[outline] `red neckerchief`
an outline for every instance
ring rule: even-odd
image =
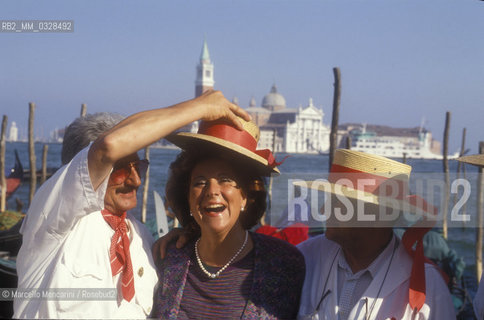
[[[130,242],[127,234],[126,213],[125,211],[121,216],[115,215],[104,208],[101,212],[103,217],[115,232],[111,240],[110,253],[112,276],[114,276],[122,272],[122,294],[124,299],[129,302],[133,297],[135,293],[133,270],[130,254],[129,247]]]

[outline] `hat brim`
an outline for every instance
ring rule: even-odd
[[[189,150],[194,149],[212,151],[222,151],[234,156],[235,159],[242,159],[249,162],[259,174],[266,176],[273,174],[274,175],[281,174],[277,167],[271,167],[266,159],[251,151],[234,143],[208,135],[196,133],[180,132],[178,133],[170,134],[165,138],[170,142],[184,150]]]
[[[346,197],[353,200],[360,201],[378,206],[382,206],[403,212],[413,213],[430,219],[435,219],[435,215],[431,212],[425,211],[425,210],[406,201],[390,197],[374,195],[375,194],[333,183],[326,181],[297,181],[292,184],[297,186],[306,187],[315,190]]]
[[[471,164],[477,166],[484,167],[484,154],[480,154],[476,155],[472,155],[460,157],[455,160],[457,160],[461,162]]]

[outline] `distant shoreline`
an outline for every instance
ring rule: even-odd
[[[163,149],[172,149],[177,150],[175,149],[180,149],[179,147],[172,145],[160,145],[159,143],[155,143],[151,145],[150,144],[150,148]],[[62,142],[48,141],[50,142],[38,141],[33,142],[36,144],[41,144],[58,145],[62,145]],[[19,143],[26,144],[29,142],[27,141],[5,141],[8,143]]]

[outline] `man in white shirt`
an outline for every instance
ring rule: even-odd
[[[421,238],[427,229],[422,228],[410,228],[401,240],[394,235],[392,228],[394,221],[381,219],[390,217],[395,213],[406,211],[423,215],[432,213],[431,207],[423,202],[415,201],[415,196],[407,195],[409,174],[411,167],[386,158],[348,150],[336,150],[329,178],[324,184],[319,181],[297,184],[324,191],[329,195],[325,209],[330,208],[326,213],[328,218],[326,234],[304,241],[297,247],[305,255],[306,271],[298,319],[436,319],[455,319],[455,313],[448,288],[436,267],[424,262]],[[415,251],[411,248],[417,243]]]
[[[247,113],[225,99],[220,92],[210,91],[197,98],[169,107],[145,111],[132,115],[115,125],[116,119],[106,120],[106,115],[98,115],[75,121],[69,131],[73,133],[63,147],[63,160],[67,163],[37,191],[22,226],[23,242],[17,258],[18,286],[19,292],[33,290],[55,295],[58,290],[77,293],[81,296],[50,299],[30,297],[18,298],[14,301],[14,318],[145,318],[151,311],[153,291],[157,278],[151,254],[152,239],[145,227],[126,212],[136,206],[136,193],[147,163],[137,157],[137,151],[157,141],[173,131],[196,120],[214,120],[223,118],[241,128],[237,115],[249,120]]]

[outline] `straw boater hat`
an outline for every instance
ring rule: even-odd
[[[411,212],[427,217],[433,217],[437,214],[436,208],[429,204],[423,199],[415,195],[410,195],[408,191],[408,183],[411,170],[411,166],[380,156],[342,149],[337,149],[335,153],[327,184],[320,181],[310,181],[310,188],[321,190],[333,194],[342,195],[354,200],[360,200],[374,205],[392,208],[402,211]],[[402,243],[405,249],[412,258],[413,262],[409,283],[409,303],[412,309],[421,310],[426,298],[425,272],[424,265],[425,261],[422,238],[434,223],[428,224],[425,218],[406,230],[402,238]],[[342,185],[351,181],[352,187]],[[365,184],[357,183],[363,179],[367,180]]]
[[[182,132],[169,135],[166,139],[184,150],[196,149],[211,152],[226,152],[236,160],[242,159],[254,166],[255,170],[262,175],[279,174],[280,172],[277,167],[280,163],[275,162],[273,155],[269,149],[257,150],[257,145],[260,135],[260,131],[257,125],[250,121],[246,121],[240,117],[238,118],[242,125],[244,130],[239,130],[233,126],[225,122],[221,121],[201,122],[198,133]]]
[[[465,156],[457,158],[457,160],[461,162],[470,164],[481,167],[484,167],[484,154],[476,154],[478,155],[473,155]]]
[[[352,200],[357,200],[375,205],[418,214],[430,217],[436,214],[434,207],[428,204],[421,198],[415,195],[410,195],[408,191],[408,184],[411,170],[411,166],[380,156],[344,149],[336,149],[329,176],[327,181],[317,181],[296,182],[295,184],[346,197]]]

